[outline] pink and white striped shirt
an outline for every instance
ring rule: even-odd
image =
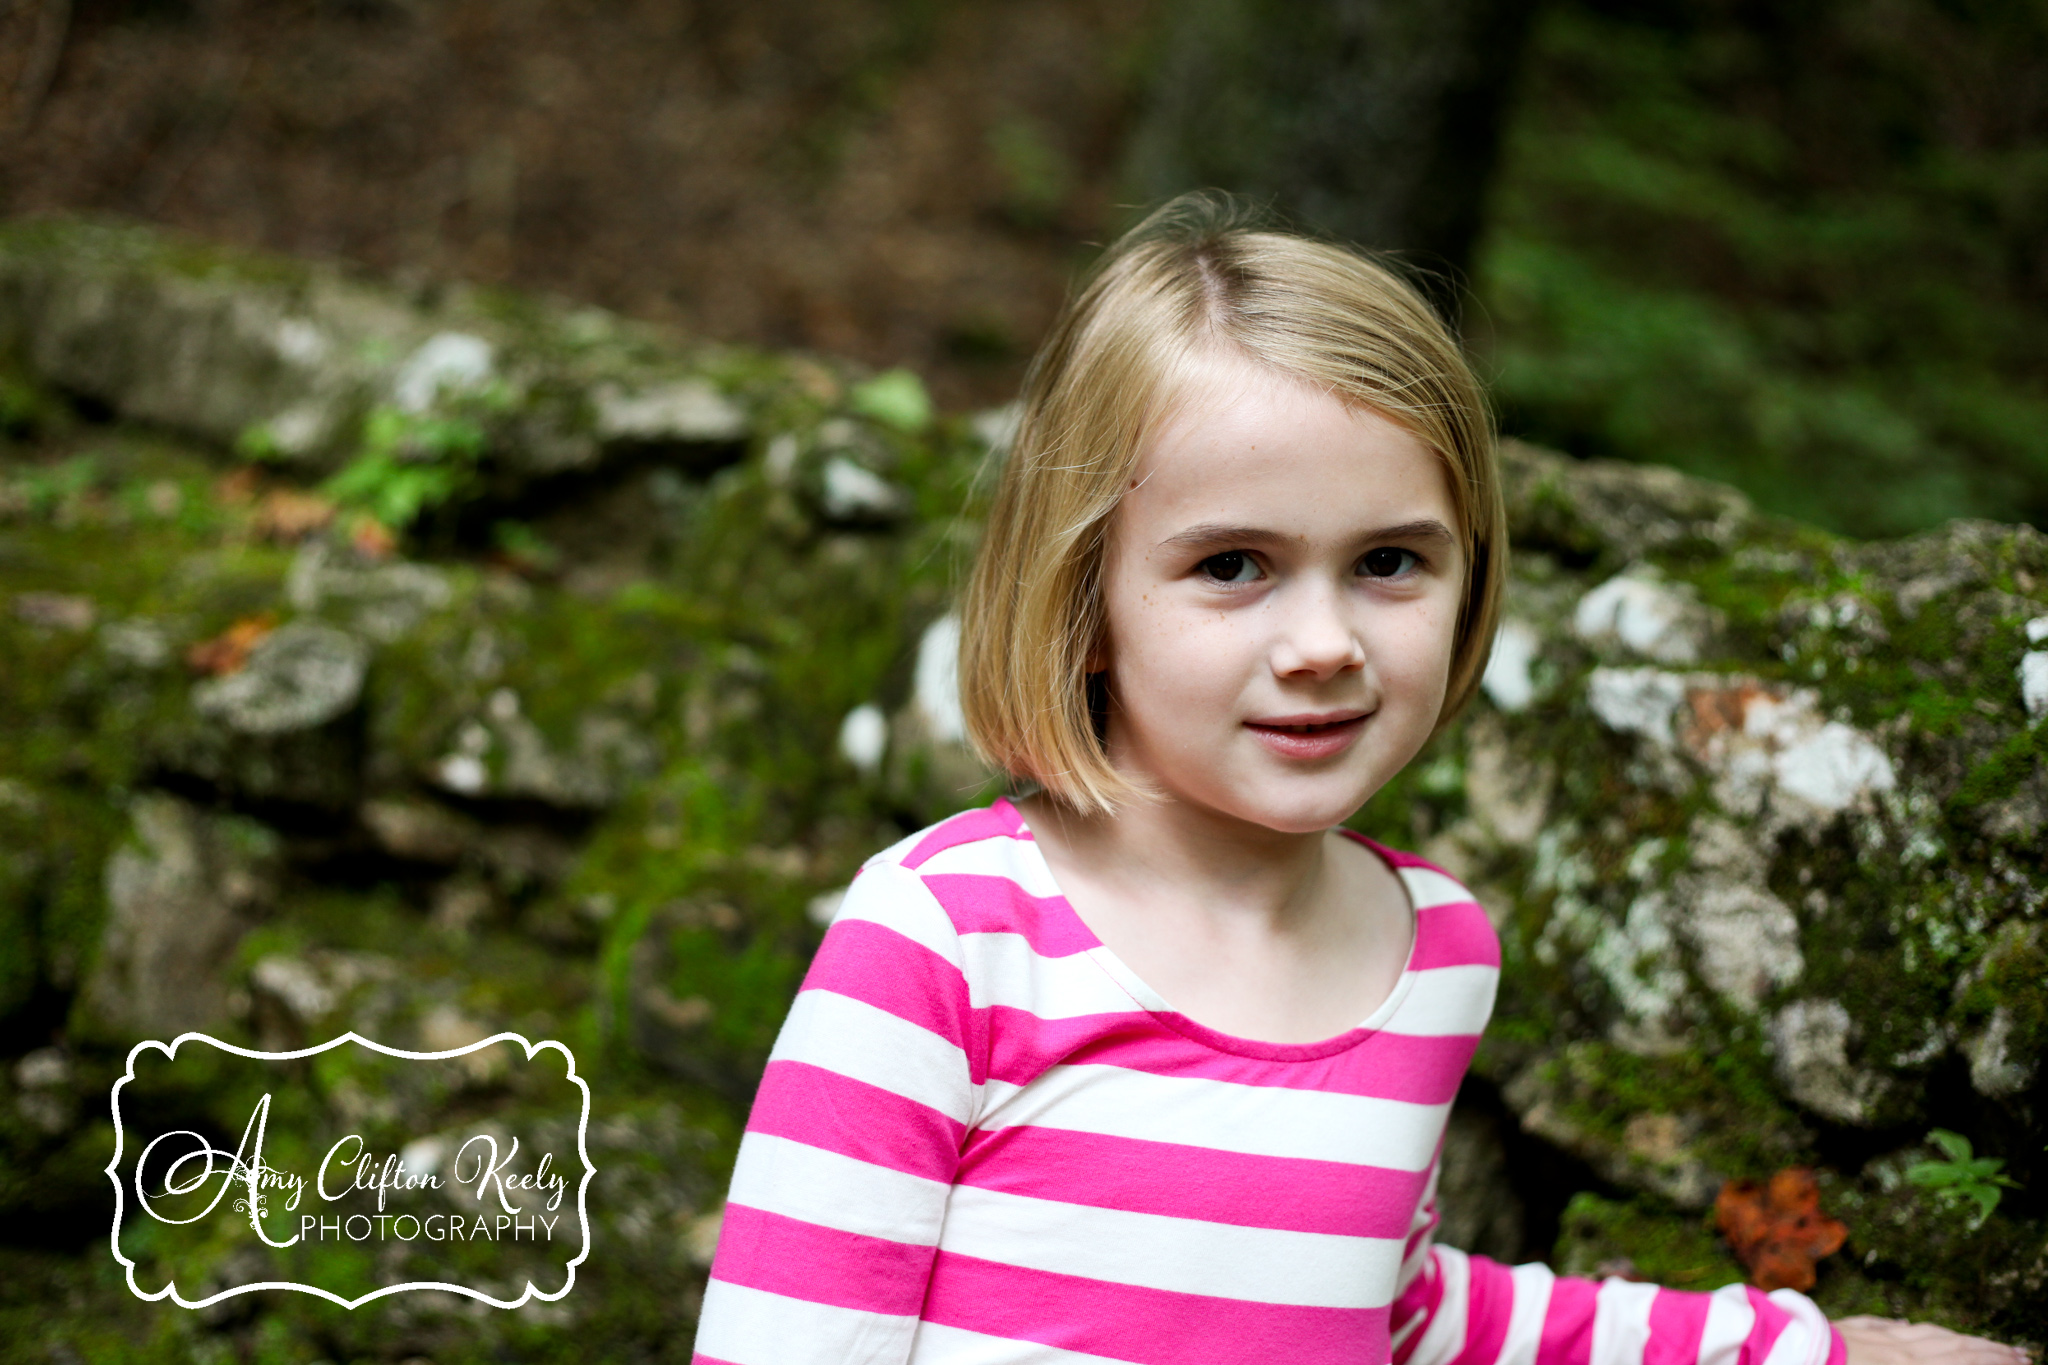
[[[1416,910],[1412,954],[1389,999],[1355,1030],[1319,1043],[1286,1046],[1228,1037],[1174,1012],[1089,931],[1060,894],[1017,809],[1001,801],[945,821],[871,858],[845,896],[772,1053],[741,1146],[697,1335],[695,1365],[1079,1365],[1083,1362],[1461,1365],[1844,1365],[1840,1338],[1802,1295],[1731,1288],[1707,1295],[1553,1277],[1541,1264],[1509,1268],[1432,1243],[1436,1167],[1446,1116],[1493,1006],[1499,947],[1487,917],[1462,885],[1421,859],[1368,844],[1396,870]]]

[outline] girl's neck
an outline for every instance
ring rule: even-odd
[[[1129,801],[1113,816],[1082,816],[1042,795],[1018,802],[1055,869],[1129,903],[1170,903],[1201,917],[1254,922],[1266,932],[1285,934],[1313,910],[1328,872],[1330,835],[1325,831],[1284,833],[1169,798]]]

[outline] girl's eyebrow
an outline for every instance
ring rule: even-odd
[[[1183,530],[1160,542],[1161,548],[1183,550],[1223,547],[1269,545],[1297,539],[1275,531],[1256,527],[1218,523],[1201,523]],[[1450,529],[1437,519],[1427,518],[1374,529],[1357,538],[1361,541],[1399,541],[1442,544],[1453,543],[1456,538]]]

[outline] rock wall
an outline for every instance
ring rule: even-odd
[[[822,359],[710,350],[550,304],[452,294],[436,299],[105,225],[28,224],[0,237],[0,1042],[14,1059],[0,1129],[0,1213],[40,1218],[38,1275],[82,1287],[105,1185],[104,1083],[130,1040],[199,1023],[272,1047],[355,1029],[411,1047],[508,1027],[571,1041],[592,1077],[600,1181],[590,1197],[607,1247],[557,1323],[532,1326],[411,1305],[337,1321],[295,1304],[203,1329],[247,1342],[268,1330],[374,1355],[488,1356],[537,1330],[599,1350],[681,1359],[719,1189],[754,1076],[837,891],[875,847],[995,789],[960,746],[945,597],[971,547],[1000,417],[934,417],[908,375],[862,376]],[[1811,1165],[1850,1243],[1821,1266],[1817,1294],[1832,1311],[1910,1312],[2035,1340],[2048,1339],[2047,881],[2048,539],[2030,528],[1960,523],[1902,543],[1856,544],[1755,514],[1737,493],[1653,468],[1582,463],[1510,443],[1515,581],[1482,701],[1360,815],[1360,828],[1443,861],[1481,889],[1507,954],[1501,1005],[1455,1123],[1446,1226],[1482,1250],[1701,1288],[1743,1276],[1705,1212],[1725,1182]],[[358,532],[306,488],[370,440],[378,411],[480,414],[479,476],[409,553]],[[1904,1177],[1937,1126],[1961,1132],[2018,1183],[1982,1223]],[[1,1309],[50,1342],[138,1340],[152,1322],[79,1287],[81,1309]]]

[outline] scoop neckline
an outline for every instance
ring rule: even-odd
[[[1363,1021],[1330,1038],[1304,1043],[1283,1043],[1239,1037],[1205,1025],[1173,1007],[1105,944],[1074,908],[1040,849],[1029,821],[1007,796],[996,801],[1015,821],[1038,860],[1060,909],[1093,945],[1084,952],[1139,1007],[1165,1027],[1211,1050],[1266,1061],[1312,1061],[1332,1056],[1359,1046],[1380,1034],[1404,1002],[1414,985],[1422,925],[1417,905],[1391,849],[1355,831],[1339,826],[1336,831],[1363,846],[1380,858],[1400,886],[1409,916],[1410,942],[1401,973],[1383,1001]]]

